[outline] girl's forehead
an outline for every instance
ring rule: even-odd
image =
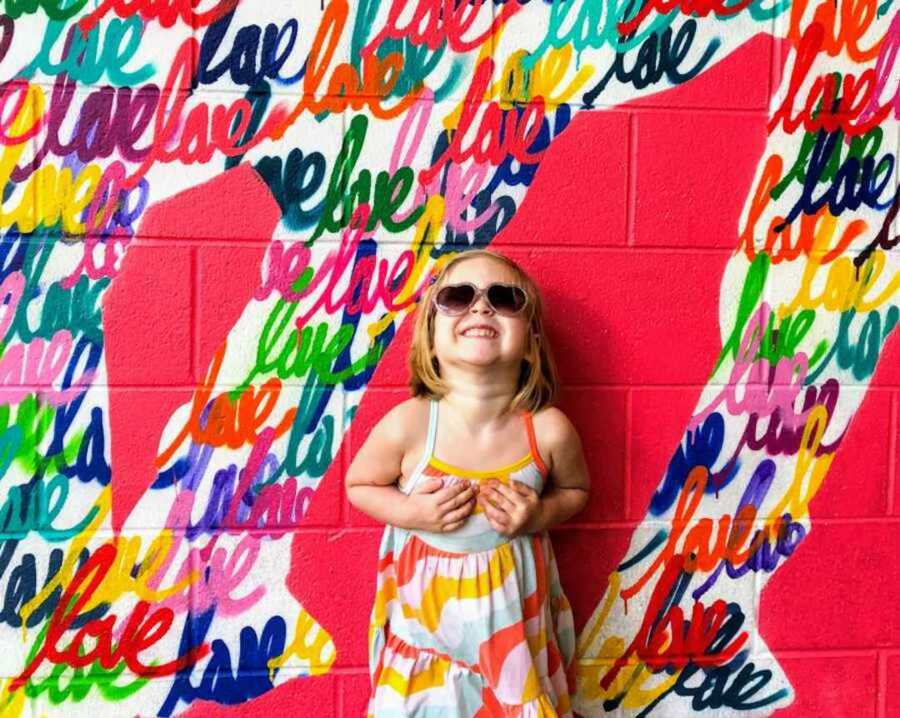
[[[518,283],[518,277],[515,271],[504,262],[486,257],[476,257],[464,260],[455,265],[450,269],[445,277],[445,282],[461,282],[466,281],[481,285],[492,281],[497,282]]]

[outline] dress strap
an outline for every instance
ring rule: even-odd
[[[438,417],[438,402],[431,398],[429,406],[429,420],[425,448],[422,457],[414,470],[410,480],[403,491],[407,494],[411,493],[419,482],[422,474],[433,456],[436,440]]]
[[[529,443],[531,454],[536,466],[542,475],[546,476],[548,472],[547,468],[540,455],[538,449],[533,424],[531,412],[525,411],[523,416]]]

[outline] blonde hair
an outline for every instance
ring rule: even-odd
[[[533,413],[553,404],[558,394],[559,384],[556,368],[543,323],[543,302],[537,285],[514,260],[497,253],[486,250],[468,250],[457,255],[442,267],[433,281],[422,294],[416,313],[409,357],[410,387],[412,396],[439,399],[446,394],[447,388],[440,376],[438,361],[434,351],[434,297],[451,269],[466,260],[483,257],[498,261],[508,266],[516,275],[518,284],[528,295],[528,304],[525,310],[529,326],[517,391],[510,405],[510,410],[523,408]]]

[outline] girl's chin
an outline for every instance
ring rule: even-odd
[[[469,352],[461,353],[457,358],[460,364],[471,366],[476,366],[486,368],[495,367],[500,367],[505,363],[500,353],[495,351],[486,351],[484,352]]]
[[[495,365],[502,366],[510,364],[519,364],[522,360],[509,356],[497,346],[486,343],[482,346],[472,345],[464,347],[460,346],[438,358],[440,363],[455,364],[462,366],[473,366],[490,367]]]

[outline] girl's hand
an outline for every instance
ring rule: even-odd
[[[431,478],[419,484],[406,499],[407,518],[406,525],[410,528],[439,533],[452,531],[461,526],[474,509],[476,492],[469,482],[457,482],[445,487],[442,480],[438,478]]]
[[[501,534],[512,538],[521,534],[537,532],[539,525],[541,502],[540,497],[534,489],[518,481],[513,481],[508,486],[492,479],[479,493],[478,500],[494,530]]]

